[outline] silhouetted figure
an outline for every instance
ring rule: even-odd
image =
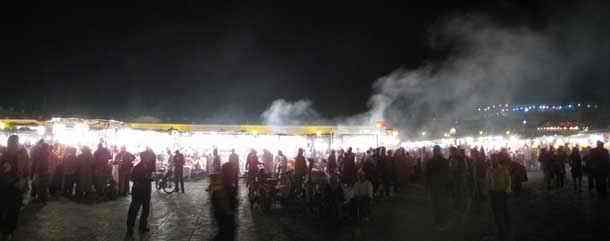
[[[355,155],[352,151],[352,150],[351,146],[344,155],[342,166],[342,179],[343,183],[350,185],[353,185],[355,181],[356,175]]]
[[[295,159],[295,165],[294,163],[295,171],[295,176],[298,187],[299,186],[305,176],[306,172],[306,161],[304,155],[304,150],[299,148],[297,156]]]
[[[96,192],[98,196],[102,196],[105,193],[106,185],[111,176],[111,172],[109,162],[112,158],[112,154],[111,154],[109,149],[103,146],[103,143],[99,143],[97,150],[93,153],[94,159],[94,183]]]
[[[591,157],[593,164],[593,172],[595,176],[596,190],[601,198],[604,199],[607,197],[607,181],[608,173],[610,169],[610,156],[609,158],[608,150],[604,148],[604,142],[598,142],[596,148],[591,151]]]
[[[218,227],[218,231],[213,240],[226,241],[235,240],[236,234],[236,222],[235,217],[237,202],[234,191],[232,191],[230,183],[235,182],[232,180],[234,176],[228,163],[225,163],[222,167],[222,171],[211,176],[210,184],[211,186],[209,189],[211,193],[210,197],[212,205],[211,209]]]
[[[337,161],[336,154],[335,150],[331,150],[330,154],[328,158],[327,165],[327,171],[329,175],[335,174],[337,170]]]
[[[32,169],[31,173],[34,181],[33,185],[32,194],[36,201],[46,204],[50,179],[49,164],[51,153],[51,146],[41,140],[41,141],[35,148],[32,154]]]
[[[439,230],[444,230],[447,223],[446,216],[448,211],[446,202],[448,197],[447,193],[450,180],[450,176],[449,161],[442,156],[440,146],[434,146],[432,159],[427,162],[426,172],[428,188],[429,188],[431,201],[434,213],[434,223]]]
[[[185,193],[184,187],[183,172],[185,163],[185,159],[184,155],[177,150],[176,150],[172,160],[174,164],[174,171],[175,191]]]
[[[77,190],[77,198],[82,199],[86,197],[91,193],[91,189],[93,184],[93,177],[94,163],[93,156],[89,147],[83,146],[81,149],[81,153],[78,155],[77,160],[79,166],[78,170],[79,176],[79,180]]]
[[[491,171],[491,188],[490,192],[491,206],[494,215],[495,223],[497,227],[500,240],[510,240],[510,219],[507,202],[508,196],[511,192],[511,174],[510,166],[511,160],[506,150],[502,150],[500,153],[496,153],[492,159],[493,167]]]
[[[63,157],[64,169],[64,194],[68,197],[73,197],[75,190],[78,185],[79,177],[79,165],[76,154],[77,149],[73,147],[66,147]]]
[[[152,174],[154,173],[156,165],[156,156],[151,149],[147,148],[148,149],[140,154],[140,162],[132,169],[131,178],[133,184],[131,193],[132,197],[128,213],[127,224],[127,237],[131,237],[133,234],[133,229],[137,215],[140,209],[143,209],[140,216],[139,229],[140,233],[144,233],[149,231],[148,223],[147,221],[150,210],[151,188]]]
[[[263,152],[262,158],[264,169],[266,174],[273,174],[274,165],[273,160],[273,154],[269,151],[265,149]]]
[[[126,196],[129,191],[129,178],[132,167],[133,169],[133,164],[135,160],[135,156],[125,150],[127,149],[123,146],[120,152],[116,155],[115,160],[118,164],[118,170],[119,180],[118,184],[119,190],[119,195]]]
[[[232,165],[233,177],[234,175],[233,180],[236,182],[233,184],[236,188],[238,185],[239,178],[240,172],[240,163],[239,156],[236,154],[234,148],[233,150],[232,148],[231,153],[229,156],[229,163]]]
[[[582,160],[579,148],[578,147],[574,147],[569,159],[570,160],[571,172],[573,180],[574,186],[575,191],[582,192],[582,183],[583,169]]]
[[[3,193],[0,196],[0,230],[2,239],[11,239],[14,231],[16,228],[18,223],[19,211],[21,209],[23,193],[26,187],[27,179],[27,170],[28,155],[26,150],[19,145],[19,139],[17,135],[13,135],[8,138],[6,150],[0,157],[0,193]]]

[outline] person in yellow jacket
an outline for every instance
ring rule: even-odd
[[[510,219],[507,202],[509,194],[512,192],[511,187],[511,162],[510,157],[507,151],[504,149],[495,154],[491,157],[493,167],[488,176],[490,179],[490,196],[491,206],[498,232],[499,240],[510,240]]]

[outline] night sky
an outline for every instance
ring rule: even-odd
[[[0,107],[15,106],[29,111],[54,114],[83,115],[111,118],[125,118],[146,115],[181,121],[188,120],[203,122],[255,122],[272,101],[279,98],[290,100],[309,99],[323,116],[334,117],[353,115],[367,110],[367,102],[371,94],[374,81],[400,67],[415,68],[426,62],[444,58],[451,52],[450,48],[431,48],[428,43],[429,29],[448,16],[459,14],[485,14],[503,24],[522,24],[532,28],[544,27],[548,19],[560,6],[553,1],[483,1],[446,3],[431,0],[422,2],[403,1],[400,5],[350,2],[342,5],[306,1],[300,4],[288,3],[273,6],[209,1],[143,1],[139,4],[125,4],[118,7],[63,5],[48,0],[36,5],[3,9],[2,69],[0,76]]]

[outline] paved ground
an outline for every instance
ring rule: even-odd
[[[431,211],[424,190],[415,184],[406,192],[389,200],[375,201],[371,221],[359,224],[333,226],[326,220],[317,219],[301,213],[296,209],[276,209],[270,214],[251,213],[248,202],[244,201],[244,192],[242,187],[241,199],[235,219],[236,224],[234,229],[229,229],[237,240],[428,240],[496,240],[490,212],[486,204],[472,206],[472,211],[466,214],[454,214],[453,224],[449,230],[442,232],[435,231],[432,227]],[[510,204],[512,213],[513,233],[516,240],[610,240],[610,203],[598,201],[587,193],[578,194],[567,188],[559,191],[547,192],[541,189],[539,174],[530,174],[530,180],[524,193],[511,199]],[[124,240],[126,216],[130,198],[123,198],[118,200],[96,204],[80,204],[64,199],[53,201],[43,207],[33,205],[26,210],[16,234],[16,240],[56,240],[77,241],[94,240],[105,241]],[[136,240],[218,240],[218,226],[211,209],[211,204],[206,191],[207,180],[186,183],[187,194],[168,194],[153,191],[152,204],[151,233],[143,237],[135,236]]]

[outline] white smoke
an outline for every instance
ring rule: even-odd
[[[552,38],[545,31],[534,31],[525,27],[502,27],[485,18],[476,17],[456,18],[441,25],[431,36],[432,47],[439,46],[443,47],[450,46],[454,49],[450,57],[440,63],[428,64],[417,69],[399,69],[390,74],[379,79],[373,86],[375,95],[368,100],[371,109],[368,115],[371,121],[385,120],[403,129],[414,130],[429,125],[431,120],[442,120],[448,122],[464,118],[466,114],[471,114],[474,107],[479,104],[497,104],[512,103],[517,98],[528,95],[535,95],[537,91],[544,91],[545,96],[561,96],[565,89],[565,81],[561,81],[561,72],[569,71],[561,54]]]
[[[286,125],[297,125],[310,124],[321,121],[321,117],[317,111],[313,109],[311,100],[300,100],[293,102],[287,101],[283,99],[279,99],[272,102],[272,104],[262,114],[263,121],[267,125],[277,126]]]

